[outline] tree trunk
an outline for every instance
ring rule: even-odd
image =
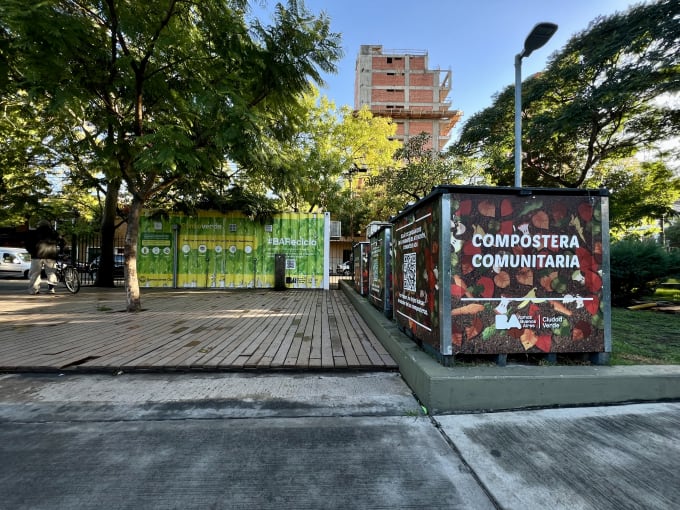
[[[129,212],[125,242],[125,284],[127,304],[126,312],[138,312],[142,310],[141,305],[141,300],[136,261],[137,257],[137,249],[139,230],[139,222],[143,206],[143,202],[137,198],[133,198]]]
[[[118,196],[120,189],[120,179],[111,179],[108,184],[102,213],[101,228],[101,239],[100,246],[99,263],[96,277],[95,286],[104,287],[114,287],[113,273],[114,261],[114,245],[116,214],[118,201]]]

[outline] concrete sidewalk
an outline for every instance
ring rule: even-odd
[[[397,373],[271,373],[185,373],[125,374],[118,376],[95,374],[0,374],[0,494],[3,508],[21,509],[233,509],[448,509],[578,510],[675,509],[680,498],[680,403],[671,403],[450,415],[427,416]]]
[[[382,508],[567,510],[675,509],[680,498],[680,402],[664,402],[590,408],[595,403],[677,399],[680,391],[678,367],[441,367],[364,300],[349,292],[347,298],[399,366],[400,372],[292,371],[211,372],[181,371],[82,374],[75,370],[0,375],[0,506],[14,509],[133,508],[371,509]],[[569,406],[559,409],[480,412],[488,409]],[[97,306],[64,296],[60,306]],[[97,321],[87,322],[96,338]]]

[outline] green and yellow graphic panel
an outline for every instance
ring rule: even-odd
[[[176,257],[178,287],[189,288],[268,288],[274,286],[275,254],[286,255],[286,285],[293,288],[323,288],[325,247],[324,238],[326,214],[281,213],[264,222],[252,220],[238,212],[222,214],[217,212],[203,211],[194,216],[175,215],[164,218],[143,218],[140,224],[140,239],[138,267],[141,286],[172,286],[173,266]]]

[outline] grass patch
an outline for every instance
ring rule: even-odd
[[[612,307],[612,350],[611,363],[615,365],[666,364],[680,364],[680,314],[665,313],[648,310],[641,310],[633,311],[623,308],[616,308]]]

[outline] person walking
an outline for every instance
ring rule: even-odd
[[[31,264],[29,272],[29,280],[28,293],[34,295],[40,293],[41,273],[44,267],[48,283],[48,292],[54,294],[57,283],[57,278],[55,273],[56,265],[56,261],[59,251],[59,237],[57,233],[46,220],[40,220],[35,230],[29,232],[25,247],[31,256]]]

